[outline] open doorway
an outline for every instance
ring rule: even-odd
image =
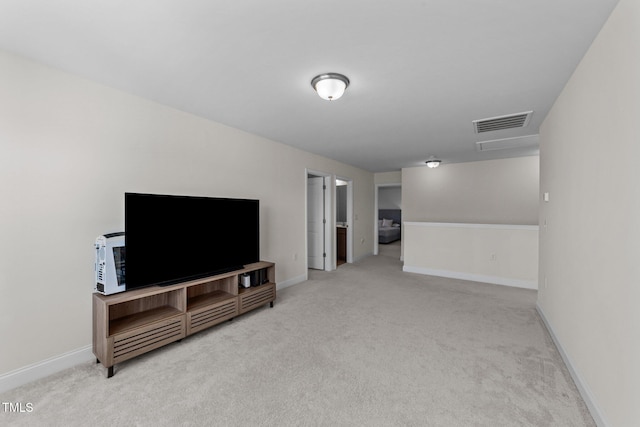
[[[353,263],[353,237],[353,181],[347,178],[338,177],[335,181],[336,195],[336,267],[346,263]]]
[[[375,226],[375,237],[374,254],[378,255],[380,251],[380,245],[401,245],[402,231],[402,193],[400,184],[378,184],[376,187],[375,201],[376,209],[375,215],[376,219]],[[402,257],[400,252],[400,258]]]

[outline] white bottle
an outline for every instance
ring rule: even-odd
[[[249,288],[251,284],[251,279],[249,274],[246,273],[242,275],[242,286],[246,288]]]

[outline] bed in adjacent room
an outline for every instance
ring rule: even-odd
[[[387,244],[401,239],[401,209],[380,209],[378,213],[378,243]]]

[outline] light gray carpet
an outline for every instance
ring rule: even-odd
[[[274,309],[268,306],[159,350],[116,366],[116,376],[106,380],[102,366],[88,363],[0,395],[1,402],[32,402],[34,412],[20,414],[0,413],[0,424],[15,426],[57,425],[62,426],[165,426],[188,425],[247,426],[595,426],[560,357],[535,310],[535,291],[402,273],[398,244],[381,245],[381,254],[352,265],[343,265],[335,272],[311,272],[310,281],[279,291]]]

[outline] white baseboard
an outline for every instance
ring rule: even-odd
[[[287,280],[286,281],[277,283],[276,288],[276,290],[281,290],[287,287],[295,285],[303,282],[307,280],[308,279],[307,274],[304,274]]]
[[[433,269],[420,267],[416,267],[404,265],[403,267],[403,271],[412,273],[465,280],[488,283],[506,286],[514,287],[537,290],[538,288],[537,281],[532,281],[495,276],[482,275],[444,270]]]
[[[571,376],[575,384],[595,422],[600,427],[606,427],[610,425],[606,420],[603,412],[596,403],[592,393],[589,388],[575,368],[569,357],[565,351],[562,345],[557,338],[552,327],[545,316],[544,312],[538,304],[536,304],[536,308],[539,314],[563,360],[568,369]]]
[[[91,360],[95,358],[92,351],[92,345],[87,346],[71,351],[9,372],[0,376],[0,394],[12,389],[48,376],[61,371]]]

